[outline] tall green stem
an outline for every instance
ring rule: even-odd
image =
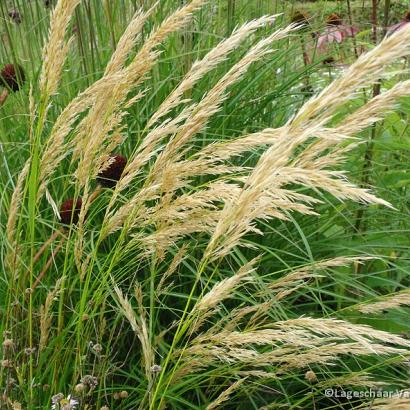
[[[371,166],[374,153],[374,143],[377,133],[377,126],[375,123],[371,129],[370,141],[368,142],[364,156],[364,162],[362,170],[362,176],[361,187],[367,187],[370,181]],[[377,34],[378,17],[377,13],[378,9],[378,0],[372,0],[372,42],[376,45],[378,41]],[[359,233],[366,230],[366,227],[364,221],[364,208],[360,208],[357,213],[356,220],[354,228],[355,232]],[[383,35],[386,34],[388,25],[390,6],[391,5],[390,0],[385,0],[384,9]],[[373,97],[379,96],[381,89],[381,79],[373,86]]]

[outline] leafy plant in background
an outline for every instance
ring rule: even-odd
[[[399,98],[410,95],[410,80],[402,81],[363,104],[357,96],[358,90],[367,89],[389,74],[388,64],[410,53],[410,30],[407,26],[362,56],[343,74],[296,110],[280,127],[271,127],[226,138],[202,137],[224,108],[236,84],[243,84],[252,66],[273,56],[288,39],[294,39],[297,26],[273,29],[277,16],[264,16],[242,25],[195,62],[173,90],[148,117],[137,139],[126,128],[134,110],[154,92],[148,85],[161,56],[161,47],[171,35],[190,23],[205,1],[194,0],[177,10],[149,32],[144,31],[158,5],[136,12],[119,41],[100,78],[87,87],[54,115],[54,106],[72,41],[65,38],[80,0],[59,0],[53,11],[38,84],[32,84],[29,101],[30,156],[20,172],[7,205],[7,226],[2,237],[5,305],[2,317],[3,342],[0,384],[4,389],[1,406],[16,408],[20,403],[29,408],[144,408],[246,408],[266,406],[318,408],[343,404],[322,395],[327,387],[359,386],[376,387],[391,381],[386,368],[397,374],[392,383],[400,389],[410,343],[404,336],[340,318],[344,312],[373,313],[410,304],[410,293],[405,290],[373,300],[357,301],[344,295],[350,290],[338,289],[342,301],[321,301],[341,285],[331,273],[367,262],[373,258],[365,252],[287,264],[286,269],[273,269],[258,242],[276,223],[291,224],[297,214],[311,219],[334,198],[341,204],[352,201],[390,209],[392,204],[349,181],[341,166],[349,153],[363,142],[356,136],[392,111]],[[372,408],[394,408],[409,405],[409,397],[396,395],[391,401],[375,400]],[[197,99],[188,97],[203,79],[215,72],[220,76]],[[303,289],[317,297],[318,312],[308,307]],[[362,398],[354,403],[357,407],[370,405]],[[254,164],[244,164],[246,156],[255,156]],[[236,53],[243,43],[248,46],[244,53]]]
[[[345,40],[349,38],[353,38],[359,31],[357,27],[345,25],[342,20],[337,14],[333,13],[327,18],[325,30],[319,35],[317,43],[317,48],[321,53],[326,52],[329,44],[336,43],[340,44]]]

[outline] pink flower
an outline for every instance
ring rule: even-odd
[[[327,26],[323,32],[319,35],[318,40],[317,46],[319,50],[324,52],[329,44],[335,43],[339,44],[346,40],[347,38],[351,38],[355,36],[359,31],[358,27],[348,26],[343,24],[335,26]]]

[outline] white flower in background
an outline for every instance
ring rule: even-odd
[[[74,410],[78,408],[79,402],[78,400],[70,396],[69,394],[66,399],[63,394],[59,393],[52,397],[52,404],[53,402],[51,409],[54,410]]]

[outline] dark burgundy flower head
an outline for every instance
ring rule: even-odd
[[[127,159],[123,156],[115,154],[111,156],[111,162],[109,166],[99,173],[97,177],[97,181],[104,187],[110,188],[114,187],[121,176],[127,163]]]
[[[343,24],[343,22],[341,18],[338,14],[334,13],[333,13],[329,15],[326,20],[326,24],[330,26],[339,26]]]
[[[63,202],[61,206],[60,211],[61,222],[66,225],[75,224],[77,224],[79,219],[80,212],[82,204],[82,201],[79,197],[76,201],[73,199],[69,199]]]
[[[410,22],[410,9],[405,13],[404,18],[404,20],[408,22]]]
[[[335,63],[335,59],[331,56],[329,56],[322,60],[322,62],[324,65],[328,65],[329,66],[334,64]]]
[[[304,12],[297,10],[297,12],[296,10],[292,16],[291,21],[291,22],[295,24],[299,25],[299,28],[304,30],[308,29],[310,25],[309,20],[309,16]]]
[[[0,73],[0,84],[10,89],[15,92],[19,90],[25,81],[25,74],[23,69],[20,65],[14,64],[8,64],[3,67]]]
[[[9,16],[14,23],[19,24],[20,24],[22,20],[21,21],[21,16],[18,10],[14,9],[12,11],[11,9],[8,13]]]

